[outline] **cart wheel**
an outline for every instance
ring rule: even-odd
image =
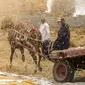
[[[54,66],[53,69],[53,75],[55,80],[59,82],[63,82],[72,81],[72,80],[74,76],[74,72],[72,68],[72,67],[68,61],[64,61],[60,60],[61,61],[57,61]]]

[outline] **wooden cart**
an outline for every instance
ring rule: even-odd
[[[78,69],[85,69],[85,47],[77,47],[73,48],[70,48],[65,50],[53,51],[49,54],[49,56],[51,61],[54,61],[55,65],[54,63],[53,71],[53,75],[55,80],[61,82],[68,82],[73,80],[75,71]]]

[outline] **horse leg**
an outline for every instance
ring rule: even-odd
[[[11,51],[10,60],[10,69],[12,67],[12,63],[13,57],[15,50],[16,49],[11,47]]]
[[[42,70],[42,66],[41,68],[40,62],[42,58],[42,56],[38,55],[39,59],[39,61],[37,58],[38,62],[38,68],[41,73]],[[41,50],[42,49],[39,49],[39,53],[42,53]]]
[[[34,75],[37,71],[37,56],[34,54],[36,53],[30,52],[31,55],[35,64],[35,68],[36,68],[34,72]]]
[[[38,64],[38,68],[40,72],[42,71],[42,67],[40,66],[41,56],[39,56]]]
[[[24,50],[24,48],[22,46],[20,49],[22,57],[22,61],[25,62]]]
[[[27,67],[25,61],[24,50],[24,48],[22,46],[20,49],[22,57],[22,61],[24,62],[25,71],[27,71]]]
[[[34,61],[36,66],[36,70],[33,72],[36,73],[37,71],[37,66],[38,68],[38,69],[41,73],[42,69],[40,65],[41,57],[42,56],[40,56],[36,54],[35,54],[33,55],[32,56],[32,57]]]
[[[42,48],[39,48],[39,53],[43,54]],[[40,55],[41,59],[45,60],[45,57],[43,56],[41,57]]]

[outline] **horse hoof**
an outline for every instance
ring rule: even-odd
[[[37,71],[38,70],[34,70],[34,75]]]
[[[9,67],[11,70],[12,66],[12,65],[10,65]]]
[[[10,65],[10,70],[12,68]]]
[[[39,71],[42,72],[42,68],[40,66]]]

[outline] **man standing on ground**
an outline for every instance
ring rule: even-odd
[[[42,51],[44,55],[48,55],[48,47],[50,39],[50,32],[49,25],[47,24],[45,19],[41,19],[40,31],[42,38]]]

